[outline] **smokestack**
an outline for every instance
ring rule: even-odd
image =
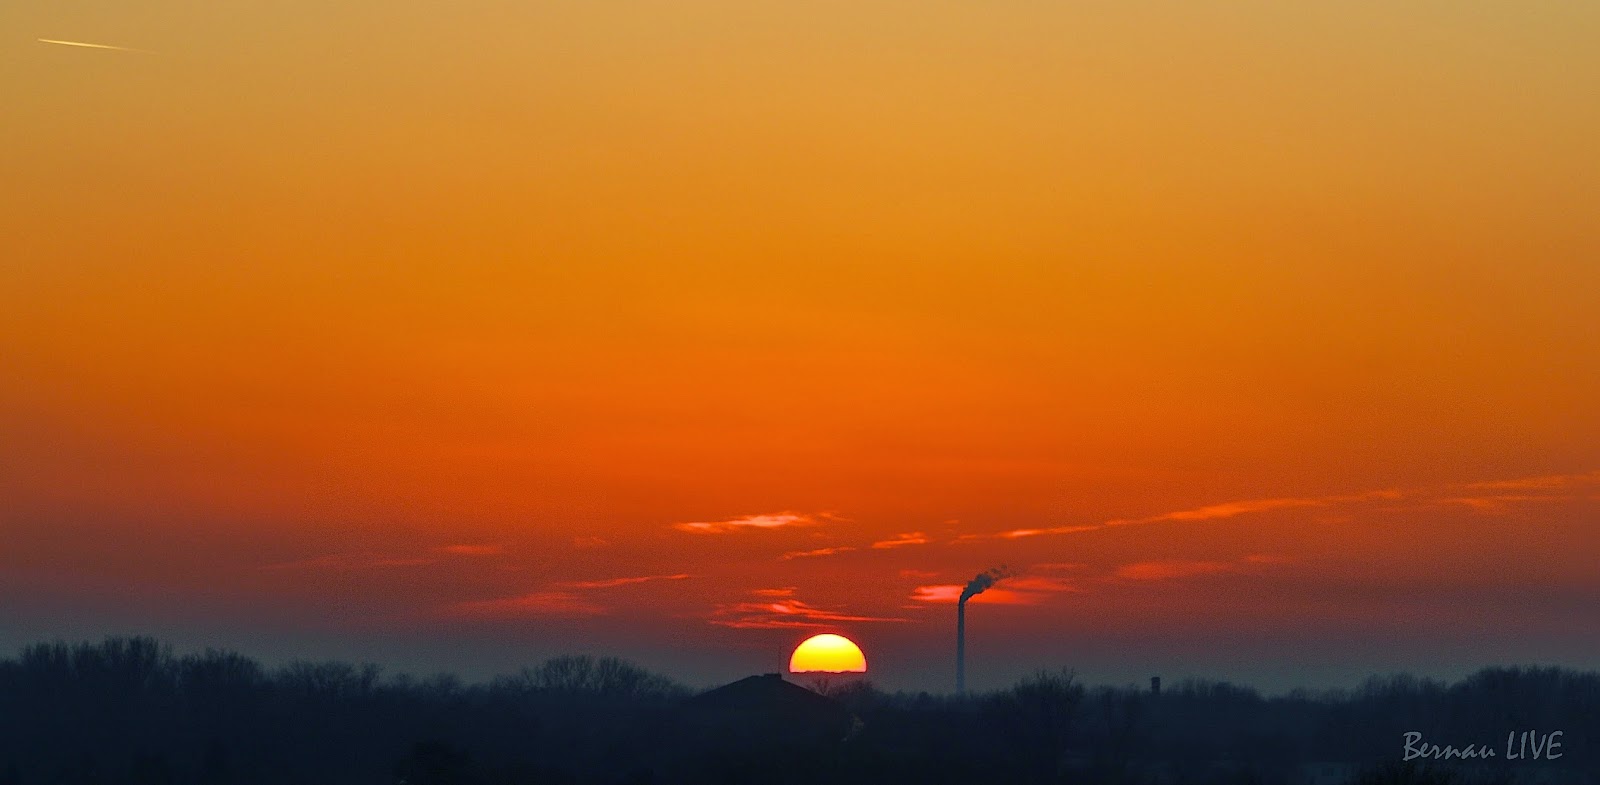
[[[964,671],[964,643],[965,607],[967,598],[963,597],[958,603],[957,648],[957,661],[956,678],[957,694],[965,694]]]
[[[979,574],[967,584],[958,601],[957,652],[956,685],[958,694],[965,694],[964,656],[965,644],[965,605],[972,597],[992,587],[997,581],[1010,576],[1011,572],[1006,566],[1002,565]]]

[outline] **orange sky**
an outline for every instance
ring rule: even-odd
[[[360,656],[422,668],[492,669],[555,653],[603,649],[706,683],[782,667],[791,645],[814,631],[849,633],[889,686],[946,689],[951,669],[949,588],[1000,562],[1018,569],[971,618],[974,686],[1047,665],[1076,665],[1093,681],[1182,672],[1260,679],[1536,660],[1593,665],[1600,470],[1600,147],[1600,10],[1586,4],[1196,3],[507,3],[20,3],[0,7],[0,250],[0,642],[150,630],[184,643],[307,656]],[[93,42],[145,51],[72,48],[35,39]]]

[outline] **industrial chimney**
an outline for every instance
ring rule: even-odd
[[[964,666],[965,628],[965,608],[967,599],[964,595],[958,602],[956,684],[957,694],[965,694]]]
[[[965,607],[969,599],[993,586],[995,582],[1011,575],[1007,567],[1002,565],[979,574],[967,584],[959,598],[958,603],[956,683],[957,694],[965,694],[964,654],[965,648]]]

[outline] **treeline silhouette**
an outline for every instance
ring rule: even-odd
[[[1408,676],[1374,677],[1356,690],[1293,693],[1273,698],[1226,682],[1186,681],[1156,694],[1143,687],[1084,687],[1069,670],[1042,671],[1006,690],[966,696],[880,691],[863,681],[822,690],[824,701],[776,679],[751,679],[706,695],[613,657],[562,656],[485,683],[468,685],[451,676],[385,676],[376,665],[299,662],[271,670],[238,653],[214,650],[179,656],[155,639],[135,637],[92,643],[27,645],[15,659],[0,660],[0,785],[279,785],[475,785],[705,783],[1343,783],[1597,783],[1595,744],[1600,738],[1600,674],[1551,668],[1488,668],[1452,685]],[[1438,744],[1493,744],[1502,758],[1467,764],[1401,762],[1402,734],[1413,729]],[[1524,763],[1503,760],[1508,732],[1562,730],[1562,759]]]

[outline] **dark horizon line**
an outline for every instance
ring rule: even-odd
[[[517,671],[505,672],[470,681],[447,669],[421,674],[365,660],[294,657],[275,664],[237,649],[213,646],[179,653],[166,641],[154,635],[106,635],[98,641],[58,637],[23,644],[13,655],[0,655],[0,665],[20,664],[31,649],[64,647],[68,652],[104,650],[109,645],[140,641],[151,642],[169,663],[212,655],[233,655],[249,661],[268,676],[301,666],[337,665],[350,667],[353,672],[375,669],[375,675],[387,684],[408,681],[417,684],[446,677],[462,688],[490,688],[521,673],[556,661],[614,662],[667,681],[673,686],[692,693],[712,689],[750,676],[776,674],[801,682],[808,676],[856,676],[874,691],[889,695],[924,695],[960,699],[964,694],[954,690],[902,689],[882,690],[872,682],[872,671],[760,671],[717,684],[695,685],[664,672],[647,668],[623,656],[595,653],[571,653],[555,655],[522,665]],[[1600,678],[1600,669],[1532,663],[1487,663],[1468,670],[1464,676],[1454,679],[1420,676],[1405,670],[1369,671],[1354,687],[1317,687],[1297,686],[1270,693],[1250,684],[1191,674],[1170,681],[1161,674],[1151,674],[1152,679],[1166,685],[1162,692],[1182,692],[1188,688],[1220,686],[1251,692],[1263,700],[1304,698],[1314,700],[1344,698],[1373,682],[1404,680],[1423,686],[1452,689],[1485,672],[1552,672]],[[1093,689],[1151,691],[1154,684],[1100,682],[1083,686]],[[1069,674],[1076,680],[1077,669],[1062,665],[1031,668],[1021,681],[1047,674]],[[1009,685],[968,692],[967,697],[979,697],[1013,690],[1016,680]]]

